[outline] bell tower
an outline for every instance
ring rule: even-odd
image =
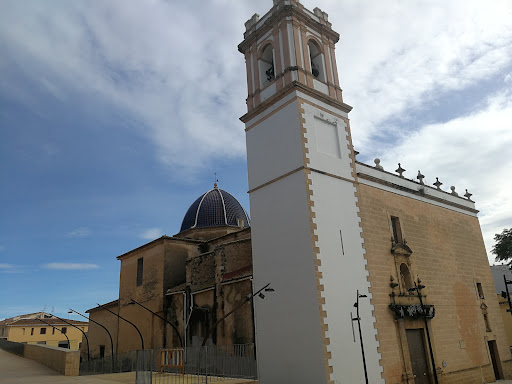
[[[357,196],[358,183],[348,117],[351,107],[343,102],[334,51],[339,36],[331,27],[326,13],[317,8],[310,12],[297,0],[274,0],[272,8],[261,18],[255,14],[245,25],[244,41],[237,48],[245,55],[248,91],[247,104],[248,112],[240,119],[245,123],[252,231],[254,288],[258,289],[270,282],[275,291],[262,301],[255,301],[255,319],[259,380],[263,384],[302,383],[365,383],[365,377],[359,342],[354,342],[352,320],[355,316],[356,292],[369,298],[358,300],[369,382],[382,384],[380,359],[367,272]]]

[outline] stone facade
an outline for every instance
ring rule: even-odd
[[[364,235],[367,264],[380,346],[379,350],[382,355],[383,376],[387,383],[412,382],[413,375],[409,350],[405,332],[409,329],[422,329],[423,333],[425,326],[423,318],[411,318],[397,319],[389,308],[389,304],[418,305],[419,301],[416,291],[407,291],[418,278],[425,287],[422,291],[424,303],[435,307],[435,315],[429,322],[430,335],[439,381],[443,383],[477,383],[495,381],[490,359],[488,342],[493,340],[497,343],[500,360],[506,362],[511,358],[488,264],[478,219],[470,209],[465,213],[455,211],[448,205],[441,207],[419,199],[416,195],[404,196],[382,188],[384,184],[367,185],[361,182],[358,188],[359,206]],[[406,244],[408,252],[392,252],[395,247],[392,220],[399,220],[402,241]],[[403,274],[402,264],[406,264],[410,274],[410,279]],[[503,375],[511,376],[502,363]],[[366,167],[359,167],[362,174]],[[391,283],[399,284],[392,289]],[[428,343],[424,343],[428,352]],[[483,314],[487,316],[487,324]]]
[[[172,237],[164,236],[118,257],[121,262],[119,299],[88,311],[90,318],[105,326],[112,335],[115,353],[141,349],[141,339],[135,327],[110,313],[107,309],[132,322],[140,329],[146,349],[178,347],[188,345],[200,345],[214,323],[233,307],[244,301],[247,295],[252,293],[251,275],[252,271],[250,228],[217,227],[190,229]],[[208,342],[218,345],[254,343],[252,304],[247,304],[212,330]],[[111,355],[110,339],[106,331],[92,322],[89,334],[92,358]],[[166,320],[164,321],[139,305],[133,304],[132,299]],[[139,276],[138,269],[143,270]]]

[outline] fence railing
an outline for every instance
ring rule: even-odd
[[[111,356],[106,356],[102,358],[95,359],[88,361],[82,361],[80,364],[80,375],[105,374],[110,373],[133,372],[137,371],[137,351],[129,351]]]
[[[257,379],[256,361],[253,344],[246,344],[242,345],[189,347],[184,349],[166,350],[155,350],[131,351],[116,355],[80,363],[80,375],[135,371],[137,376],[137,383],[178,384],[195,383],[208,383],[212,381],[220,381],[233,378],[242,379]]]
[[[15,342],[12,342],[5,339],[0,339],[0,348],[8,352],[16,354],[22,356],[24,355],[24,344]]]

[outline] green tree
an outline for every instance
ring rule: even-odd
[[[508,229],[504,229],[501,234],[496,234],[494,238],[496,243],[492,249],[492,253],[496,255],[495,261],[507,261],[512,265],[512,228]]]

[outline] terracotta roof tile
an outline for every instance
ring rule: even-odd
[[[22,319],[12,322],[8,322],[8,326],[24,326],[31,325],[44,326],[45,324],[37,319]],[[59,319],[55,318],[46,318],[41,320],[51,325],[61,325],[65,326],[70,325]],[[87,322],[80,321],[74,320],[65,320],[74,325],[86,326],[90,323]]]

